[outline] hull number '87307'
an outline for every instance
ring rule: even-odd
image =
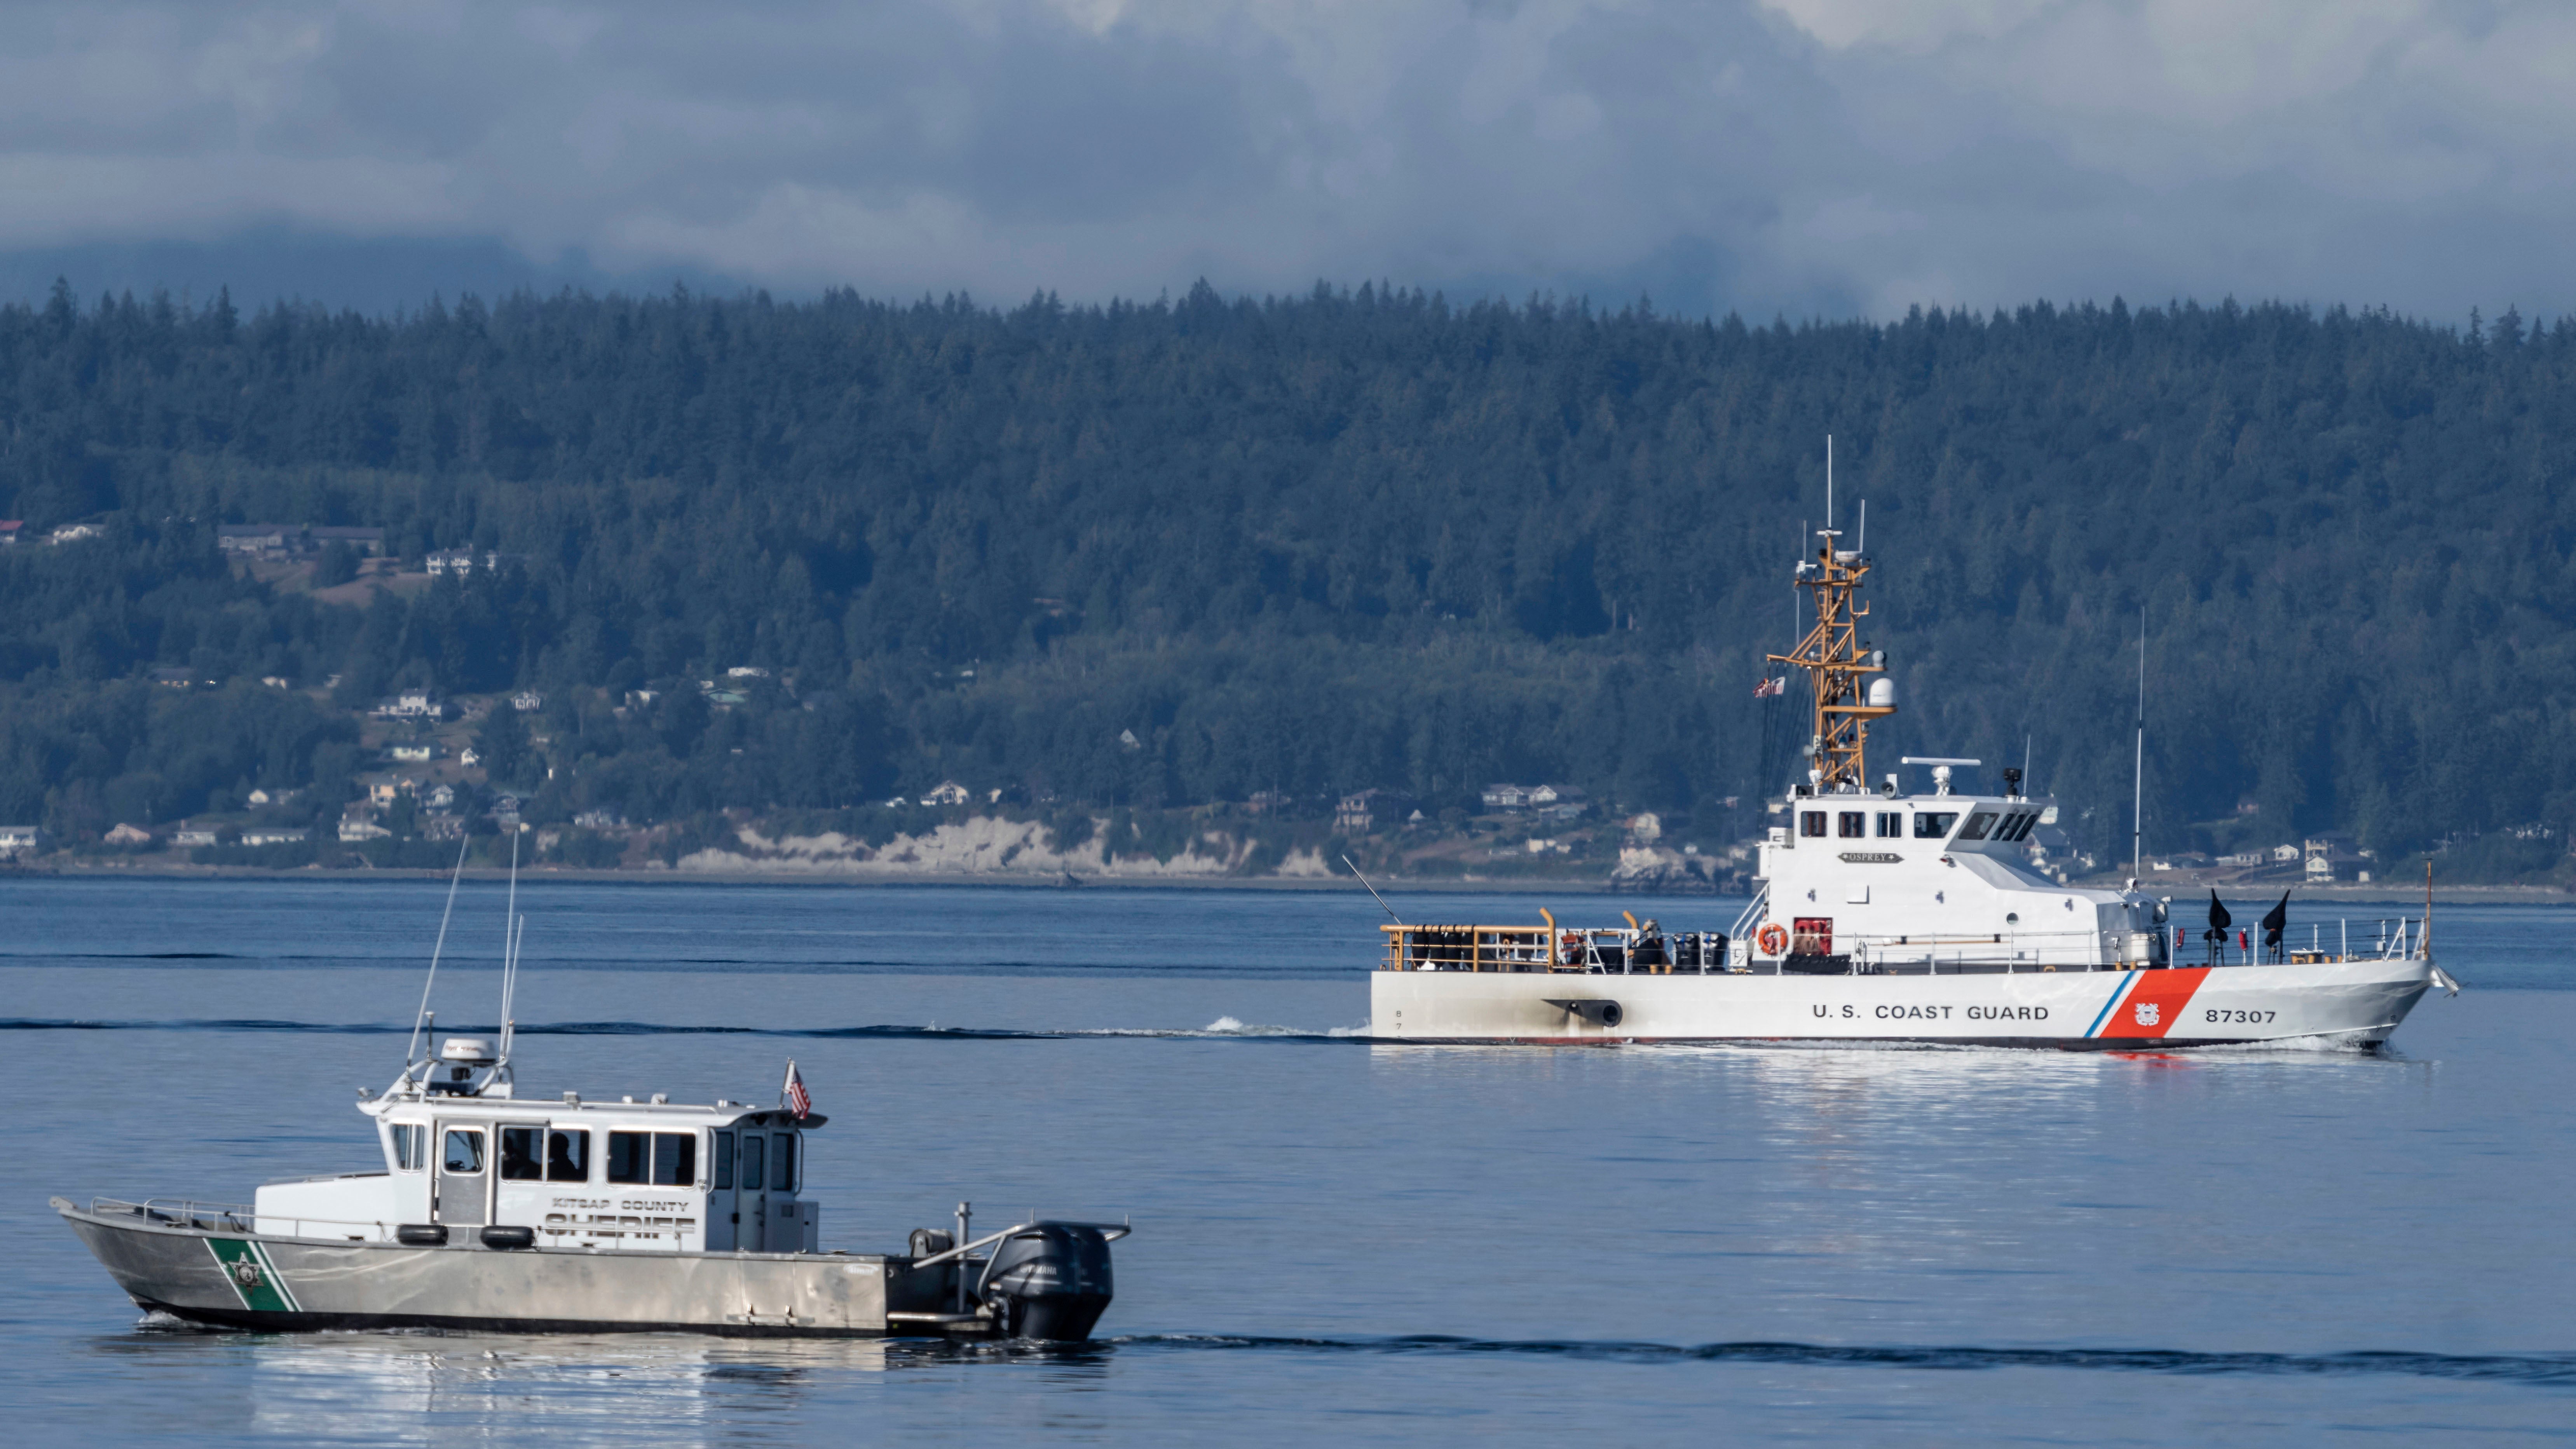
[[[2204,1012],[2205,1021],[2212,1023],[2251,1024],[2263,1024],[2273,1022],[2277,1013],[2269,1010],[2245,1010],[2211,1009]]]

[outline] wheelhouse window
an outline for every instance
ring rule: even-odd
[[[428,1126],[420,1124],[397,1123],[392,1125],[391,1132],[395,1165],[398,1170],[408,1172],[421,1170],[427,1158]]]
[[[450,1129],[445,1134],[442,1163],[444,1173],[458,1175],[480,1174],[484,1169],[484,1136],[480,1129]]]
[[[611,1183],[628,1184],[646,1184],[650,1175],[650,1134],[641,1132],[612,1132],[608,1134],[606,1180]]]
[[[1838,835],[1842,838],[1862,838],[1865,834],[1866,812],[1852,811],[1839,812],[1838,825]]]
[[[773,1187],[781,1191],[794,1191],[797,1186],[797,1134],[784,1133],[773,1136]]]
[[[1917,811],[1914,815],[1913,837],[1919,839],[1945,839],[1958,819],[1958,812]]]
[[[1881,812],[1876,817],[1876,836],[1880,838],[1900,838],[1903,834],[1903,816],[1901,812]]]
[[[675,1186],[695,1184],[696,1133],[610,1132],[607,1159],[607,1182],[623,1184]]]
[[[558,1182],[588,1182],[590,1166],[590,1132],[582,1129],[554,1129],[548,1133],[547,1146],[546,1180]]]
[[[718,1130],[714,1135],[713,1174],[713,1188],[720,1190],[733,1188],[735,1179],[734,1167],[735,1135],[732,1131]]]
[[[654,1133],[652,1183],[664,1186],[687,1186],[695,1184],[697,1135],[692,1133]]]
[[[742,1139],[741,1168],[741,1189],[755,1191],[763,1188],[764,1170],[765,1138],[759,1133],[744,1133]]]
[[[538,1181],[543,1179],[543,1165],[541,1153],[543,1128],[506,1126],[500,1129],[500,1175],[503,1181]]]
[[[1804,811],[1800,817],[1800,832],[1802,836],[1821,838],[1827,835],[1827,817],[1824,811]]]
[[[1959,833],[1958,839],[1965,841],[1985,840],[1997,817],[1993,812],[1977,811],[1971,814]]]

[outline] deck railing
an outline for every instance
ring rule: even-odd
[[[2338,940],[2331,950],[2322,939],[2322,923],[2311,922],[2311,941],[2305,948],[2284,943],[2276,954],[2255,943],[2195,941],[2189,926],[2160,925],[2149,931],[2021,930],[1956,935],[1809,933],[1792,936],[1791,959],[1806,958],[1803,967],[1778,958],[1757,959],[1744,935],[1612,928],[1454,924],[1381,925],[1387,943],[1380,969],[1581,974],[1975,974],[2135,969],[2152,966],[2252,967],[2268,964],[2337,964],[2355,961],[2415,959],[2426,955],[2424,924],[2411,916],[2371,922],[2367,946],[2355,950],[2350,920],[2338,920]],[[1756,919],[1749,908],[1737,927]]]

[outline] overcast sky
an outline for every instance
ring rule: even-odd
[[[1378,279],[1462,293],[1652,295],[1666,311],[1894,316],[1910,305],[2232,296],[2382,306],[2456,322],[2473,306],[2554,315],[2570,305],[2576,193],[2576,6],[2388,0],[945,0],[835,5],[364,3],[319,5],[17,0],[0,17],[0,295],[29,295],[63,271],[84,292],[157,283],[387,307],[443,291],[524,285],[849,287],[891,296],[966,289],[989,301],[1177,294],[1202,275],[1229,293]]]

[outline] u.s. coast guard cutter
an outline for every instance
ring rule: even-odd
[[[1868,727],[1897,708],[1883,653],[1860,641],[1858,591],[1872,561],[1828,526],[1795,577],[1812,595],[1814,624],[1792,653],[1770,658],[1808,674],[1815,712],[1805,780],[1772,807],[1776,823],[1759,849],[1761,890],[1728,932],[1666,932],[1653,921],[1597,930],[1538,925],[1386,925],[1386,956],[1372,976],[1371,1034],[1386,1039],[1461,1042],[1869,1040],[2079,1048],[2182,1046],[2291,1041],[2376,1048],[2433,985],[2451,985],[2432,959],[2426,922],[2402,918],[2296,949],[2276,930],[2262,947],[2212,928],[2195,944],[2169,920],[2168,903],[2137,889],[2076,889],[2047,878],[2028,864],[2026,836],[2056,815],[2053,802],[2026,796],[2018,770],[2002,769],[2002,794],[1954,794],[1954,771],[1978,760],[1907,760],[1932,772],[1930,793],[1909,793],[1897,774],[1872,787],[1864,763]]]
[[[426,1002],[401,1074],[385,1091],[360,1094],[381,1157],[375,1170],[264,1184],[246,1206],[167,1198],[51,1202],[138,1306],[203,1324],[270,1330],[401,1327],[518,1331],[664,1330],[734,1335],[941,1336],[1084,1340],[1113,1295],[1109,1243],[1129,1232],[1125,1225],[1035,1220],[971,1238],[971,1209],[959,1204],[955,1231],[916,1229],[904,1254],[822,1252],[818,1206],[804,1195],[808,1136],[823,1125],[793,1068],[775,1108],[724,1099],[698,1106],[651,1098],[521,1097],[512,1076],[508,994],[516,974],[513,926],[501,1037],[449,1037],[430,1054]]]

